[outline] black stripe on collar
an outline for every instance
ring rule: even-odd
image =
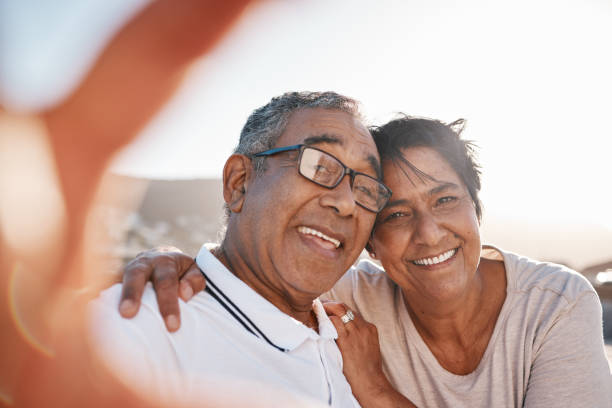
[[[275,348],[283,352],[287,352],[288,350],[274,344],[252,321],[240,308],[236,306],[234,302],[224,293],[214,283],[195,262],[198,268],[206,280],[206,287],[205,291],[211,295],[221,306],[225,308],[232,317],[236,320],[248,331],[257,337],[262,339]]]

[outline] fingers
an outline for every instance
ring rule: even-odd
[[[178,292],[179,288],[178,279],[181,271],[174,253],[161,254],[155,258],[155,266],[152,278],[154,288],[160,312],[169,332],[177,331],[180,326],[180,316],[178,300]]]
[[[323,303],[323,306],[329,317],[330,316],[336,316],[340,318],[342,316],[347,313],[348,307],[344,304],[345,303],[329,301],[331,302],[327,302]]]
[[[344,303],[336,302],[327,302],[322,304],[326,311],[338,334],[340,340],[346,337],[349,333],[349,331],[355,322],[354,321],[350,321],[346,323],[342,322],[341,318],[346,314],[349,309]],[[355,319],[358,319],[357,315],[354,311]]]
[[[124,272],[123,283],[119,309],[122,316],[130,318],[136,314],[139,308],[144,290],[147,281],[152,280],[156,295],[160,312],[169,331],[176,331],[180,326],[180,315],[178,302],[179,288],[179,276],[185,272],[188,278],[187,282],[194,279],[194,272],[197,268],[192,258],[175,248],[157,248],[139,254],[136,258],[126,265]],[[195,287],[203,287],[203,283],[195,281]],[[188,291],[184,293],[189,296]]]
[[[137,258],[128,263],[124,269],[123,282],[119,306],[119,311],[122,317],[129,318],[135,316],[139,308],[142,295],[146,283],[149,279],[152,273],[153,269],[152,265],[141,261],[141,259]]]
[[[334,315],[329,316],[329,317],[336,330],[337,331],[339,340],[342,339],[348,335],[347,329],[344,324],[339,317],[338,317]]]
[[[193,262],[189,269],[185,273],[180,279],[179,286],[179,294],[183,301],[187,302],[194,294],[198,293],[204,289],[206,285],[205,279],[203,275],[195,262]]]

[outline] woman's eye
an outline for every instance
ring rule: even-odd
[[[399,212],[394,212],[384,217],[384,221],[386,222],[389,221],[396,221],[401,219],[405,219],[405,218],[410,216],[410,214],[406,212],[401,212],[397,211]]]
[[[457,197],[451,196],[446,196],[438,199],[436,203],[438,205],[442,205],[451,203],[457,200]]]

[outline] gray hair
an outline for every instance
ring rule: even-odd
[[[241,132],[239,143],[233,152],[248,156],[273,148],[286,126],[292,113],[298,110],[308,108],[322,108],[342,111],[360,119],[363,119],[359,111],[359,102],[353,99],[334,92],[288,92],[274,98],[267,104],[253,111],[247,120]],[[252,158],[255,171],[259,175],[265,171],[265,157]]]

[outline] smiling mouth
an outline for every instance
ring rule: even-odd
[[[419,259],[412,261],[413,264],[421,266],[425,265],[427,266],[439,264],[449,259],[457,253],[458,248],[454,248],[439,255],[434,257],[428,258]]]
[[[332,238],[321,232],[317,230],[305,226],[301,226],[297,229],[299,233],[306,235],[311,235],[319,238],[324,241],[325,241],[332,245],[336,249],[340,247],[341,243],[339,240]]]

